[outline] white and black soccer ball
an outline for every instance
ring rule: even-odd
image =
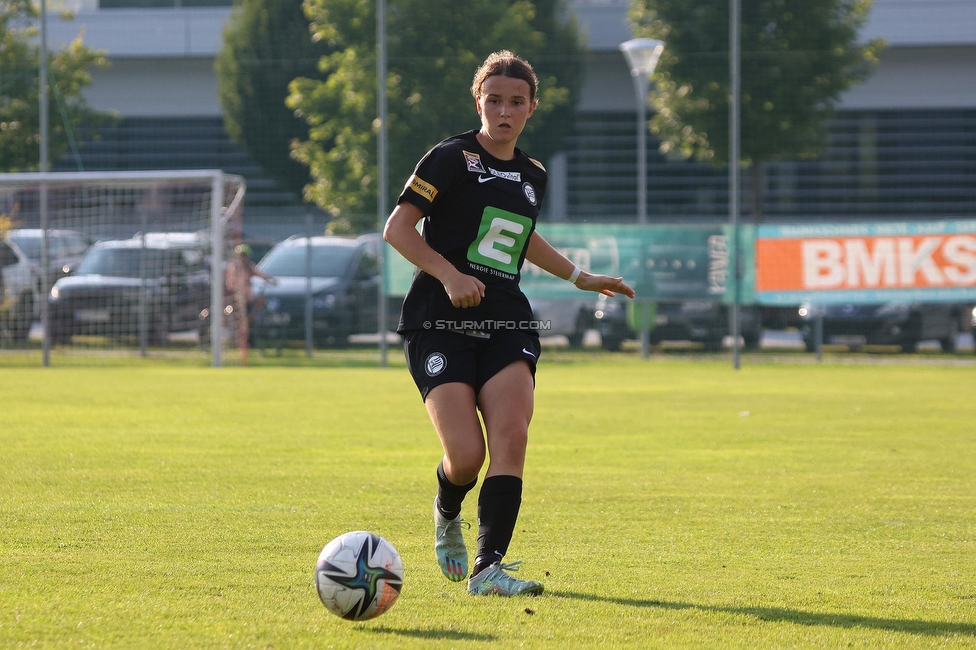
[[[402,561],[397,551],[388,541],[376,534],[364,531],[344,533],[325,546],[318,559],[315,571],[315,582],[320,599],[329,611],[347,620],[367,620],[378,616],[391,608],[401,592],[404,575]]]

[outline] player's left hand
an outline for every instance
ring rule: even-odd
[[[632,299],[636,296],[633,289],[623,282],[623,278],[603,275],[598,275],[582,272],[574,284],[578,289],[597,292],[610,297],[614,297],[618,292]]]

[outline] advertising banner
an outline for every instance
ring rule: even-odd
[[[808,302],[819,304],[899,302],[964,302],[976,299],[976,220],[953,221],[796,225],[761,225],[755,233],[756,297],[761,304],[793,305]]]
[[[637,291],[637,297],[653,301],[676,300],[705,300],[729,302],[733,299],[732,229],[724,224],[656,225],[618,224],[559,224],[547,223],[538,225],[538,232],[558,250],[582,269],[591,272],[623,277]],[[554,277],[526,260],[521,271],[521,288],[531,299],[579,299],[580,291],[564,280]],[[412,279],[413,267],[389,246],[387,252],[387,291],[389,295],[404,295]],[[753,302],[752,226],[740,226],[739,238],[744,274],[740,284],[740,303]]]

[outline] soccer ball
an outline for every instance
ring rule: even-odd
[[[329,611],[347,620],[367,620],[378,616],[392,607],[399,595],[403,580],[403,567],[401,558],[396,550],[388,541],[373,533],[362,531],[344,533],[325,546],[318,559],[315,571],[315,582],[320,599]]]

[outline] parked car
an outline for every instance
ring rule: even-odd
[[[89,237],[76,230],[53,229],[48,231],[48,282],[53,284],[56,280],[69,274],[77,265],[93,242]],[[43,229],[13,229],[7,232],[7,239],[13,242],[30,258],[39,282],[41,273]]]
[[[593,304],[592,298],[558,300],[554,299],[530,299],[534,319],[545,324],[546,329],[540,328],[539,333],[542,336],[564,335],[572,348],[578,348],[582,346],[585,335],[588,330],[595,328]]]
[[[764,329],[767,330],[784,330],[788,329],[797,330],[802,326],[802,320],[798,312],[800,304],[790,306],[772,305],[766,305],[760,306],[760,312]]]
[[[689,341],[703,344],[706,351],[716,351],[721,349],[724,337],[730,334],[729,306],[722,303],[698,300],[657,302],[652,310],[652,326],[649,340],[651,344],[658,344],[664,341]],[[640,303],[600,296],[594,313],[603,348],[610,350],[618,350],[624,340],[638,338],[639,321],[634,313]],[[739,309],[739,330],[746,348],[751,349],[758,348],[763,332],[762,320],[758,307],[750,305],[742,305]]]
[[[976,306],[973,306],[971,310],[969,310],[969,324],[970,330],[974,339],[974,352],[976,352]]]
[[[80,334],[119,337],[140,334],[143,308],[150,342],[157,344],[165,343],[170,333],[196,330],[204,337],[209,327],[208,315],[211,296],[210,268],[206,241],[193,233],[154,233],[125,240],[102,241],[92,246],[72,274],[57,281],[49,294],[50,331],[53,342],[69,342],[72,336]]]
[[[264,306],[256,311],[250,331],[253,344],[259,347],[282,345],[285,341],[305,339],[305,319],[307,288],[306,255],[310,254],[310,265],[313,343],[319,346],[342,346],[347,344],[349,335],[378,332],[378,299],[382,281],[378,262],[381,240],[378,235],[372,234],[352,239],[332,236],[294,237],[279,243],[267,253],[258,265],[261,271],[277,280],[277,284],[268,283],[259,278],[252,278],[252,288],[256,296],[264,296]],[[388,312],[390,326],[399,315],[399,307],[391,302]]]
[[[840,304],[816,307],[806,304],[800,307],[799,313],[803,321],[801,330],[807,351],[813,351],[816,346],[815,322],[819,315],[823,317],[823,342],[854,346],[873,345],[899,345],[903,352],[914,352],[920,341],[937,340],[944,352],[955,352],[957,336],[961,329],[962,309],[959,305],[898,302],[889,302],[881,304]]]
[[[31,263],[28,257],[13,241],[0,241],[0,330],[4,331],[15,341],[19,342],[27,339],[32,324],[39,312],[35,281]]]

